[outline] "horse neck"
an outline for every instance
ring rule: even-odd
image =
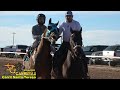
[[[37,53],[40,53],[45,51],[48,52],[46,51],[50,52],[50,43],[46,43],[50,41],[43,41],[46,39],[42,38],[39,45],[38,44]]]
[[[70,45],[69,49],[72,54],[74,52],[73,47],[71,42]]]

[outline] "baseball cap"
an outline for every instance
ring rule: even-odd
[[[68,15],[73,16],[73,15],[72,11],[67,11],[65,15],[66,17]]]

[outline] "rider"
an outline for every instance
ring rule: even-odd
[[[63,31],[63,41],[58,51],[55,52],[53,59],[53,68],[54,72],[61,71],[62,65],[64,61],[60,61],[62,60],[66,60],[64,59],[66,58],[69,46],[69,42],[70,36],[71,35],[70,28],[72,28],[74,30],[78,30],[79,31],[80,29],[82,34],[82,28],[79,22],[73,19],[73,13],[71,11],[67,11],[65,15],[66,21],[62,23],[59,27],[59,33],[60,35]],[[81,39],[81,47],[83,43],[82,42],[82,36]],[[59,73],[60,75],[62,74],[60,73]]]
[[[41,39],[41,36],[47,28],[44,24],[45,24],[46,16],[43,14],[38,14],[37,19],[38,24],[33,26],[32,29],[32,33],[33,39],[36,41],[33,42],[32,49],[34,50],[38,45]]]
[[[32,45],[32,47],[31,45],[27,53],[28,57],[30,57],[31,50],[32,52],[36,47],[37,49],[37,45],[38,46],[41,39],[41,36],[47,28],[44,24],[45,24],[46,18],[46,16],[45,15],[41,13],[42,14],[38,14],[37,19],[36,19],[38,24],[33,26],[32,29],[32,34],[34,41]]]

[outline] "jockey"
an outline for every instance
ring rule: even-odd
[[[33,38],[35,41],[33,43],[32,48],[34,51],[34,49],[38,47],[36,46],[38,46],[41,39],[41,35],[43,34],[47,27],[43,24],[45,24],[46,16],[43,14],[38,14],[37,19],[38,24],[32,27],[32,34]]]
[[[69,46],[69,41],[71,33],[70,31],[70,27],[74,30],[79,30],[77,31],[81,30],[82,33],[82,28],[79,22],[75,20],[73,20],[73,13],[71,11],[67,11],[65,15],[66,21],[62,23],[59,27],[59,33],[60,35],[63,31],[63,41],[58,51],[55,52],[53,59],[53,69],[55,72],[57,68],[57,71],[59,68],[59,71],[62,66],[62,63],[65,62],[60,60],[65,60],[65,58],[66,58]],[[81,38],[81,47],[82,45],[82,36]]]
[[[45,24],[46,18],[46,16],[45,15],[41,13],[42,14],[38,14],[37,19],[36,19],[38,24],[33,26],[32,29],[32,34],[34,41],[32,45],[29,49],[27,53],[27,55],[25,55],[24,60],[29,59],[26,57],[30,57],[32,51],[36,48],[37,48],[41,39],[41,36],[47,28],[44,24]]]

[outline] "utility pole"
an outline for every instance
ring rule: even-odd
[[[13,32],[12,35],[13,33],[13,47],[14,45],[14,35],[17,33]]]

